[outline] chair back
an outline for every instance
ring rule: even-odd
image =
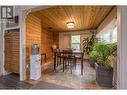
[[[69,54],[70,53],[71,55],[72,51],[73,50],[63,50],[64,55],[65,54]]]
[[[63,55],[64,57],[68,57],[72,56],[72,50],[63,50]]]
[[[56,50],[57,53],[55,54],[60,57],[61,56],[60,49],[58,47]]]

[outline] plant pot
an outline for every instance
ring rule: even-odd
[[[112,87],[113,73],[113,68],[111,69],[106,69],[100,66],[99,64],[95,63],[96,76],[96,80],[97,82],[100,86],[109,87],[111,88]]]
[[[95,60],[92,56],[91,58],[90,56],[89,63],[91,67],[95,67],[96,58]]]

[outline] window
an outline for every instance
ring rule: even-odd
[[[71,36],[71,48],[77,51],[80,51],[80,35],[75,35]]]
[[[96,36],[101,39],[99,40],[106,43],[113,43],[117,42],[117,19],[115,18],[107,24]]]
[[[101,40],[102,41],[108,43],[113,43],[117,42],[117,27],[113,27],[115,28],[110,29],[104,33],[99,36],[99,37]]]
[[[113,42],[117,42],[117,27],[115,27],[112,32],[112,40]]]
[[[102,41],[106,42],[110,42],[110,32],[108,32],[100,36],[101,40]]]

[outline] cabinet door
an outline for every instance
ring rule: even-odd
[[[18,30],[15,30],[11,31],[5,32],[5,70],[11,72],[15,73],[19,73],[19,31]]]

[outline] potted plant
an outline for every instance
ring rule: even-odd
[[[93,49],[95,42],[96,44],[97,39],[95,35],[91,35],[93,36],[85,38],[83,40],[83,52],[88,55],[88,60],[90,57],[89,58],[90,54],[90,53]]]
[[[89,37],[88,38],[84,38],[84,40],[83,40],[83,51],[88,55],[88,60],[89,60],[89,63],[91,67],[94,67],[94,64],[96,60],[95,61],[94,54],[95,52],[92,52],[95,44],[99,41],[99,39],[97,39],[95,35],[92,35],[90,38]],[[91,52],[92,52],[92,53]]]
[[[90,54],[90,56],[89,63],[91,67],[95,67],[95,63],[97,60],[96,61],[97,57],[97,52],[93,50]]]
[[[102,86],[108,87],[112,87],[113,73],[113,66],[112,68],[111,63],[109,59],[108,60],[109,56],[113,55],[116,51],[117,47],[116,44],[109,44],[99,43],[95,46],[94,51],[96,51],[96,58],[97,62],[95,63],[96,77],[97,83]]]

